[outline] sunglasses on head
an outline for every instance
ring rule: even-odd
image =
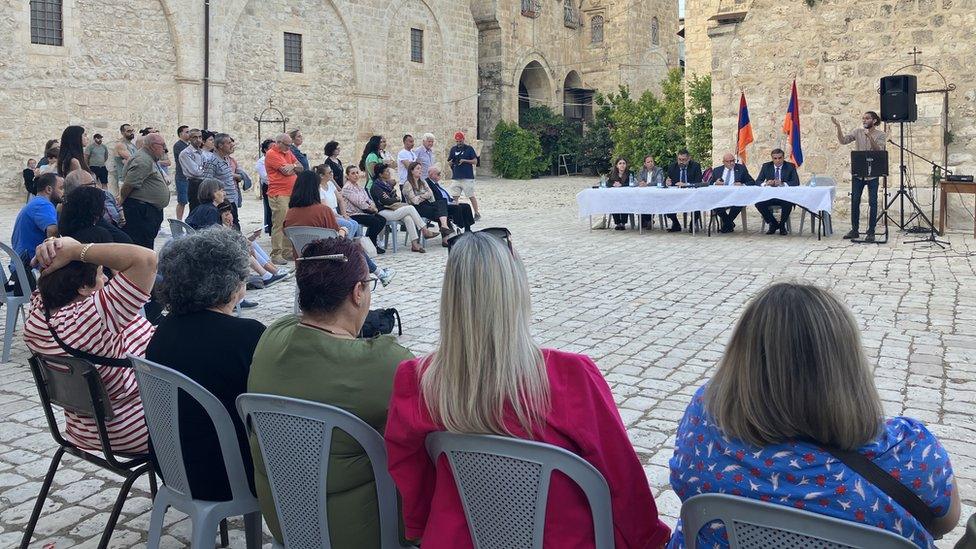
[[[511,252],[514,253],[511,238],[511,233],[509,229],[501,227],[490,227],[475,232],[480,233],[484,233],[495,237],[505,242]],[[472,233],[473,232],[465,232],[450,238],[447,242],[448,244],[448,254],[456,243],[463,238]]]

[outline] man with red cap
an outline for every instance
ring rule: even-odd
[[[449,151],[448,159],[452,168],[452,181],[449,191],[456,201],[463,193],[470,201],[474,214],[474,220],[480,220],[481,216],[475,194],[474,166],[478,164],[479,158],[473,147],[465,143],[465,134],[459,130],[454,136],[456,143]]]

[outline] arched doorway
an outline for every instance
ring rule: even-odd
[[[518,86],[518,104],[519,122],[522,123],[525,113],[532,106],[549,105],[552,94],[552,88],[544,67],[537,61],[532,61],[525,66],[520,76]]]
[[[585,88],[579,73],[575,71],[570,71],[565,78],[563,88],[563,113],[567,121],[578,123],[582,129],[582,124],[586,121],[592,120],[593,116],[593,90]]]

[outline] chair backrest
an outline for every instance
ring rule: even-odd
[[[381,545],[384,549],[399,548],[397,498],[393,482],[387,470],[387,459],[382,436],[356,416],[339,408],[316,402],[272,395],[248,393],[238,396],[237,407],[247,426],[255,432],[266,469],[285,546],[289,548],[331,548],[327,510],[327,482],[330,453],[334,430],[338,429],[352,437],[365,450],[373,471],[379,512]]]
[[[918,548],[915,544],[903,537],[888,531],[787,506],[724,494],[701,494],[686,500],[681,509],[682,529],[687,549],[695,549],[697,545],[697,535],[701,528],[714,521],[723,521],[727,533],[730,549],[761,547],[771,549],[791,549],[797,547],[813,547],[825,549],[846,549],[883,547],[887,549]]]
[[[297,254],[301,255],[305,246],[312,241],[338,237],[338,232],[332,229],[306,226],[293,226],[284,229],[285,234],[291,242]]]
[[[34,354],[29,360],[41,393],[42,405],[54,404],[72,413],[93,418],[100,414],[107,420],[114,419],[114,412],[102,380],[93,364],[86,360],[78,358]]]
[[[183,392],[197,402],[206,412],[215,429],[233,499],[240,500],[252,498],[240,450],[237,434],[231,414],[213,394],[187,376],[161,365],[130,354],[145,414],[147,425],[157,460],[167,487],[189,498],[193,497],[189,487],[180,439],[179,416],[179,394]]]
[[[837,181],[832,177],[824,175],[813,175],[810,179],[806,185],[813,186],[821,186],[826,187],[833,186],[837,187]]]
[[[10,262],[9,266],[13,268],[12,275],[16,275],[18,281],[20,281],[20,293],[8,296],[5,291],[0,291],[0,303],[5,303],[8,297],[29,297],[30,293],[29,280],[27,273],[27,268],[21,258],[11,247],[4,243],[0,242],[0,250],[9,257]],[[0,273],[6,281],[9,277],[7,271],[7,266],[0,261]]]
[[[564,449],[547,444],[512,438],[488,435],[471,435],[440,432],[428,435],[425,445],[435,465],[441,454],[445,455],[451,468],[462,502],[475,549],[503,547],[542,549],[548,493],[552,472],[557,469],[578,485],[586,496],[592,514],[596,549],[611,549],[614,544],[610,495],[607,483],[598,470],[580,457]]]
[[[169,218],[168,221],[171,233],[173,238],[179,238],[193,233],[196,231],[191,226],[184,222],[177,219]]]

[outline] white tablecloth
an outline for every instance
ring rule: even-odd
[[[580,218],[611,213],[660,214],[710,210],[716,208],[751,205],[767,200],[777,198],[799,205],[813,212],[831,212],[836,187],[830,186],[808,187],[711,186],[699,188],[684,189],[678,188],[632,187],[585,189],[577,197]]]

